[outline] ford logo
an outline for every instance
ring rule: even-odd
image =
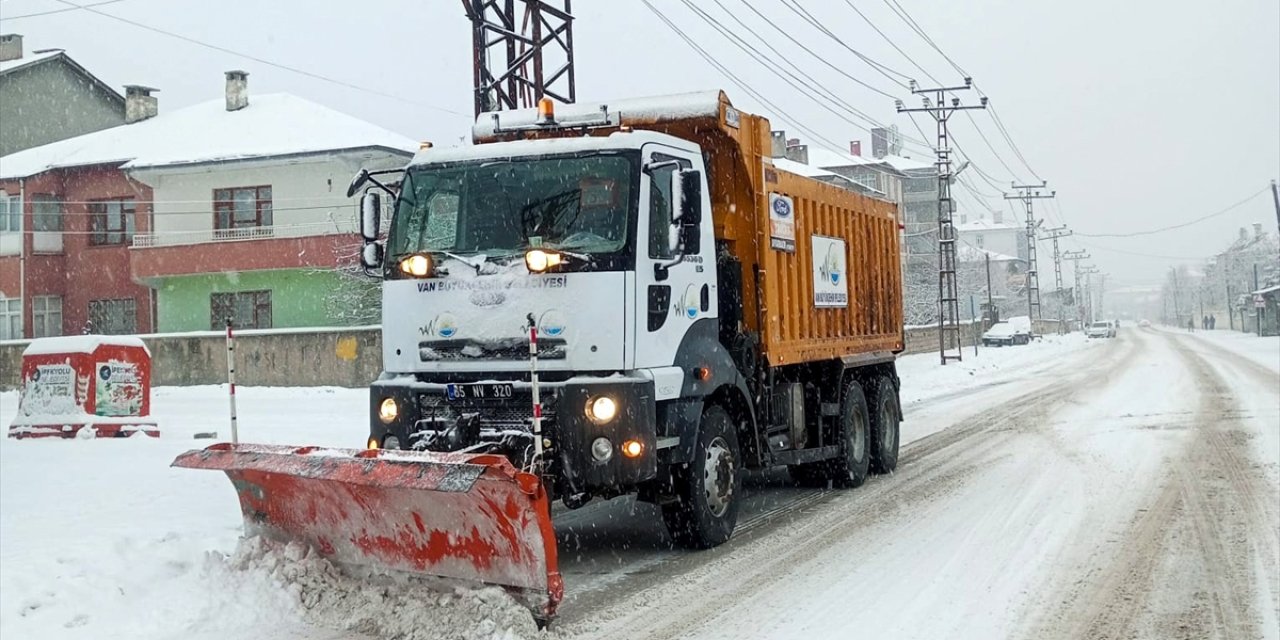
[[[780,217],[789,217],[792,212],[790,204],[787,200],[780,198],[774,199],[773,206],[774,212]]]

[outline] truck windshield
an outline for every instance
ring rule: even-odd
[[[538,246],[588,254],[618,254],[626,248],[636,205],[634,182],[639,181],[634,159],[622,154],[595,154],[591,155],[490,160],[414,168],[406,173],[388,238],[388,255],[393,259],[416,252],[446,252],[464,255],[483,254],[491,258],[521,254],[528,248]]]

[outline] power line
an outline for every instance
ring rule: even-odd
[[[0,21],[16,20],[26,18],[56,14],[94,7],[112,4],[125,0],[107,0],[81,6],[76,6],[18,15],[16,16],[0,16]]]
[[[1255,199],[1270,190],[1269,186],[1223,209],[1187,222],[1149,230],[1125,233],[1097,234],[1090,234],[1080,233],[1075,235],[1093,238],[1122,238],[1149,235],[1191,226],[1198,223],[1227,213],[1234,210]]]
[[[827,66],[859,85],[887,98],[894,99],[893,95],[883,91],[853,76],[815,52],[802,42],[794,37],[791,33],[779,26],[772,20],[766,16],[747,0],[738,0],[745,6],[773,28],[797,46]]]
[[[407,103],[441,112],[464,117],[470,120],[472,116],[460,112],[410,99],[315,73],[248,54],[148,25],[132,20],[97,10],[90,5],[79,5],[67,0],[57,0],[57,1],[75,8],[82,9],[101,16],[139,28],[223,53],[247,59],[264,65],[343,87]]]
[[[1142,253],[1112,248],[1081,240],[1077,238],[1076,242],[1080,244],[1094,249],[1131,256],[1155,259],[1172,260],[1207,260],[1212,256],[1176,256]],[[1078,236],[1082,234],[1074,234]]]
[[[688,0],[681,1],[703,20],[741,50],[804,95],[855,127],[870,132],[867,128],[842,116],[815,98],[804,85],[805,79],[814,86],[828,93],[819,95],[837,106],[866,120],[874,126],[883,126],[867,114],[843,102],[820,83],[774,47],[764,38],[754,31],[723,5],[720,0],[715,0],[716,4],[741,26],[757,38],[778,57],[787,62],[799,75],[779,66],[743,38],[735,33],[714,17]]]
[[[851,47],[842,39],[833,33],[810,13],[793,0],[780,0],[783,4],[823,33],[849,51],[903,89],[910,88],[900,80],[893,77],[895,75],[907,80],[911,80],[910,76],[886,66],[868,57]]]
[[[902,6],[895,0],[884,0],[885,4],[896,14],[914,31],[939,54],[959,73],[964,77],[970,77],[970,75],[949,57],[922,29]]]
[[[801,121],[793,117],[787,112],[757,91],[730,70],[696,42],[648,0],[640,0],[643,4],[669,28],[708,63],[751,97],[792,123],[803,132],[833,150],[840,151],[841,147],[815,131],[803,125]]]
[[[912,58],[901,48],[857,7],[852,0],[844,0],[847,5],[865,21],[868,25],[909,62],[918,70],[935,83],[940,85],[942,82],[932,75]]]

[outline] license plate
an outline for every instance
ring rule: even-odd
[[[513,397],[513,385],[509,383],[477,383],[473,384],[446,384],[446,396],[449,401],[474,399],[478,400],[493,399],[508,399]]]

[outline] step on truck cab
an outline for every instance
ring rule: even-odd
[[[575,508],[593,499],[632,494],[659,504],[673,538],[692,547],[712,547],[730,538],[738,515],[743,469],[786,465],[799,482],[858,486],[870,471],[891,472],[897,463],[899,407],[895,355],[904,348],[897,206],[773,167],[769,121],[737,110],[721,91],[600,104],[554,105],[544,99],[536,110],[481,114],[473,128],[473,145],[446,149],[424,145],[403,171],[359,174],[350,187],[362,196],[363,265],[382,280],[384,374],[371,386],[369,448],[500,454],[522,469],[540,455],[540,474],[549,496]],[[395,198],[385,231],[380,220],[386,194]]]

